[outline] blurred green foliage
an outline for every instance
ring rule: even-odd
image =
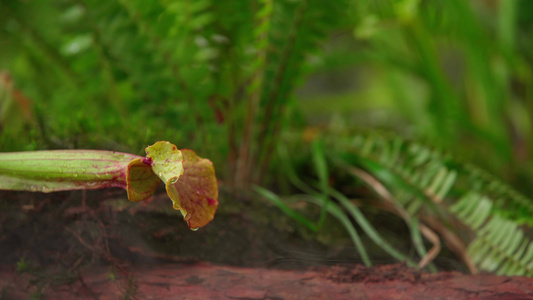
[[[275,146],[292,128],[299,132],[306,126],[331,126],[385,128],[450,149],[512,181],[529,176],[533,110],[531,91],[532,82],[533,42],[528,38],[533,32],[532,4],[525,0],[495,1],[350,0],[321,2],[312,0],[290,1],[201,1],[171,0],[151,1],[40,0],[36,1],[3,1],[0,5],[0,69],[13,77],[13,88],[31,101],[32,120],[22,129],[3,118],[0,149],[4,151],[26,149],[89,147],[141,152],[144,146],[156,140],[170,140],[183,147],[201,149],[202,155],[211,157],[229,180],[245,181],[253,172],[256,179],[269,168]]]
[[[424,140],[435,146],[446,148],[512,181],[530,178],[532,101],[531,44],[529,37],[532,29],[531,2],[513,1],[357,1],[356,17],[353,35],[332,40],[319,68],[332,81],[340,82],[345,91],[316,94],[302,91],[301,96],[309,96],[308,104],[301,107],[318,120],[325,120],[325,109],[324,100],[328,99],[327,105],[338,115],[330,126],[360,126],[392,130],[407,137]],[[350,57],[349,64],[340,57]],[[349,76],[349,80],[341,80],[341,76]],[[335,66],[334,72],[327,66]]]
[[[223,177],[239,173],[238,181],[247,181],[254,165],[261,159],[268,162],[275,134],[281,131],[284,109],[293,98],[293,90],[299,78],[308,54],[314,52],[328,34],[339,27],[348,6],[344,1],[326,4],[313,1],[104,1],[11,1],[1,3],[1,37],[0,68],[8,70],[14,79],[16,89],[20,89],[33,103],[38,125],[22,133],[6,129],[2,131],[1,150],[82,147],[100,147],[140,152],[144,146],[156,140],[171,140],[182,147],[198,149],[200,155],[212,158]]]

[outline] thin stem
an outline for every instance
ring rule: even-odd
[[[268,36],[270,24],[270,19],[273,7],[273,0],[262,0],[264,6],[257,12],[258,22],[256,29],[256,36],[257,56],[254,63],[253,69],[253,73],[251,77],[251,83],[248,87],[247,91],[248,97],[247,115],[244,124],[244,130],[239,153],[239,158],[237,162],[236,177],[235,184],[242,184],[249,175],[251,168],[252,137],[254,130],[257,113],[264,81],[264,75],[266,60],[266,55],[268,44]]]
[[[282,84],[284,80],[289,63],[294,50],[298,34],[302,26],[309,4],[309,0],[303,0],[298,8],[287,40],[286,45],[281,56],[281,60],[276,71],[271,89],[267,99],[268,100],[258,136],[258,145],[262,145],[262,150],[259,154],[259,160],[261,164],[259,171],[255,176],[260,179],[262,174],[264,173],[269,164],[272,153],[275,148],[275,144],[274,140],[278,137],[272,137],[272,135],[278,132],[281,127],[282,114],[285,100],[278,100],[280,93]],[[271,126],[275,127],[269,140],[268,131]],[[278,118],[274,121],[271,120],[276,116]]]
[[[410,266],[416,264],[406,256],[398,251],[379,235],[379,234],[370,223],[364,216],[362,212],[346,197],[334,189],[330,189],[329,191],[332,196],[339,201],[344,208],[351,214],[354,219],[373,242],[390,255],[396,259],[400,261],[406,260]]]

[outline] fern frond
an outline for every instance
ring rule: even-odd
[[[270,35],[271,47],[267,57],[269,63],[266,67],[264,83],[261,100],[265,110],[259,130],[258,143],[263,146],[258,156],[261,163],[258,174],[263,174],[268,165],[271,153],[275,150],[276,146],[271,137],[279,135],[282,125],[284,110],[292,99],[290,95],[303,73],[306,59],[320,48],[320,43],[325,40],[328,33],[342,25],[341,16],[346,14],[349,6],[347,1],[321,1],[311,0],[289,1],[285,0],[275,2]]]
[[[490,272],[512,276],[533,276],[533,255],[529,255],[526,249],[533,247],[530,239],[525,236],[523,232],[515,222],[497,215],[493,215],[492,210],[493,206],[490,199],[475,192],[470,192],[465,195],[449,208],[461,221],[471,227],[477,234],[476,238],[472,241],[468,248],[468,252],[474,261],[480,268]]]
[[[475,236],[468,246],[468,252],[481,270],[508,275],[522,275],[533,276],[533,253],[531,240],[524,234],[521,225],[531,226],[533,222],[533,205],[532,201],[504,183],[478,168],[468,164],[464,164],[450,155],[415,142],[409,142],[398,137],[375,133],[370,134],[359,134],[349,140],[348,145],[340,151],[349,151],[353,156],[344,156],[350,164],[356,164],[366,169],[391,189],[398,203],[404,207],[415,218],[423,208],[449,224],[446,215],[451,214],[472,230]]]

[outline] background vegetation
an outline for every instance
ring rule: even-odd
[[[428,263],[432,259],[432,250],[426,251],[433,232],[449,244],[460,241],[455,251],[470,268],[510,274],[532,274],[533,251],[526,233],[532,218],[531,190],[533,141],[533,73],[533,3],[523,0],[362,0],[323,1],[309,0],[259,0],[255,1],[167,0],[154,1],[136,0],[0,1],[0,151],[66,148],[98,148],[142,153],[143,148],[157,140],[167,140],[213,160],[223,188],[230,188],[239,193],[254,184],[264,187],[254,189],[312,231],[320,231],[328,211],[346,227],[365,263],[370,264],[357,232],[361,231],[396,259]],[[408,225],[417,253],[405,255],[387,242],[360,211],[359,206],[395,211]],[[320,211],[308,219],[287,196],[303,193],[306,201],[319,205]]]

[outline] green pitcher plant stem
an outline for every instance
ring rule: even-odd
[[[120,187],[125,189],[129,200],[135,202],[145,200],[153,196],[161,180],[165,183],[167,193],[173,203],[173,208],[180,211],[189,227],[194,230],[204,226],[212,220],[218,207],[218,186],[212,161],[200,157],[192,150],[180,150],[174,145],[165,141],[160,141],[145,149],[146,157],[121,152],[97,150],[53,150],[0,153],[0,189],[5,190],[45,192],[86,189],[97,189],[111,187]]]

